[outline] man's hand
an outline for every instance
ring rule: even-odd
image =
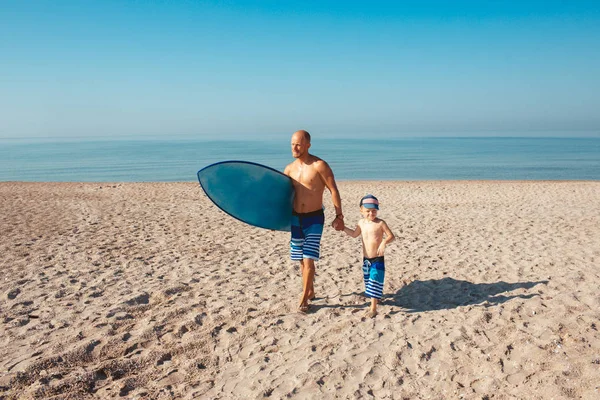
[[[338,217],[336,217],[331,224],[333,228],[337,231],[343,231],[345,226],[342,218]]]

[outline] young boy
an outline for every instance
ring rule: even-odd
[[[394,235],[391,231],[386,222],[376,217],[379,209],[379,202],[375,196],[368,194],[361,199],[360,204],[360,210],[363,218],[359,220],[358,224],[353,231],[344,225],[344,231],[350,236],[355,238],[361,235],[363,250],[363,273],[366,290],[364,295],[371,298],[371,305],[370,310],[366,313],[368,317],[373,318],[377,313],[377,302],[382,298],[385,272],[384,259],[384,253],[386,245],[394,240]]]

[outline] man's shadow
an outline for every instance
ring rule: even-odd
[[[481,304],[485,302],[492,305],[500,304],[515,298],[529,299],[539,294],[526,294],[506,295],[500,294],[519,289],[529,289],[539,284],[548,284],[547,280],[542,281],[509,283],[501,281],[494,283],[473,283],[446,277],[448,278],[422,281],[416,280],[403,287],[394,294],[384,295],[382,304],[398,306],[404,308],[403,312],[418,312],[456,308],[461,306]]]

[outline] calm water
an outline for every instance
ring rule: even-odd
[[[600,138],[409,138],[372,140],[350,139],[331,139],[313,140],[311,152],[329,162],[338,180],[600,180]],[[53,142],[0,139],[0,181],[195,181],[197,170],[212,163],[225,160],[244,160],[257,162],[282,170],[292,160],[288,137],[265,141],[141,140],[67,141]]]

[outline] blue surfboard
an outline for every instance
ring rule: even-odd
[[[290,231],[294,192],[291,178],[272,168],[260,164],[244,161],[223,161],[208,166],[198,171],[197,176],[203,190],[216,206],[231,216],[245,223],[262,228],[273,230]]]

